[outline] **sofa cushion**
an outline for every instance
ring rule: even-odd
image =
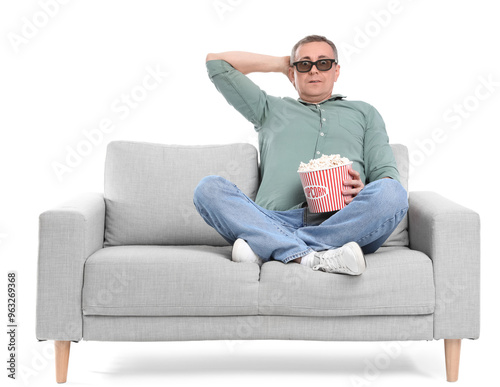
[[[201,244],[216,245],[228,245],[225,240],[198,215],[193,203],[193,192],[199,181],[207,175],[220,175],[233,182],[250,198],[255,199],[258,185],[257,151],[251,144],[240,144],[196,146],[167,145],[133,142],[115,141],[108,144],[105,167],[104,195],[106,206],[106,222],[104,246],[131,245]]]
[[[409,159],[408,150],[406,146],[399,144],[391,144],[391,146],[397,165],[400,177],[400,182],[408,193],[409,164]],[[406,215],[386,241],[384,242],[383,246],[409,246],[408,225],[408,217]]]
[[[278,261],[269,261],[262,266],[261,271],[259,297],[259,314],[268,315],[319,316],[401,315],[424,314],[433,313],[435,300],[432,262],[425,254],[402,247],[381,248],[375,253],[366,256],[367,270],[360,276],[341,275],[314,271],[302,265],[293,263],[285,264]]]
[[[83,294],[83,315],[134,316],[212,316],[251,315],[257,313],[259,267],[255,264],[241,264],[230,261],[230,247],[196,246],[119,246],[101,249],[89,257],[85,264]]]

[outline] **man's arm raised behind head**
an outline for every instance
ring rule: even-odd
[[[244,74],[248,74],[254,72],[279,72],[285,74],[288,78],[288,70],[290,66],[290,57],[288,56],[281,57],[238,51],[228,51],[230,52],[216,53],[209,53],[206,58],[207,62],[211,60],[224,60],[237,70]]]
[[[280,72],[284,72],[285,62],[288,70],[288,57],[275,57],[257,54],[242,52],[228,52],[219,54],[208,54],[206,65],[209,77],[219,91],[231,105],[247,119],[254,124],[256,131],[260,128],[267,115],[269,107],[268,101],[270,97],[256,84],[245,74],[251,72],[268,72],[273,71]]]

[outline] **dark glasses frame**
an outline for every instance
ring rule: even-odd
[[[333,64],[337,64],[338,63],[336,59],[321,59],[314,62],[308,60],[298,61],[292,63],[296,68],[298,72],[304,73],[309,72],[312,68],[315,65],[319,72],[320,71],[329,71],[333,66]],[[320,69],[317,64],[320,62],[329,62],[328,68]],[[304,65],[309,63],[309,67],[306,69],[300,70],[298,65]]]

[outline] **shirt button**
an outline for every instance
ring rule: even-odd
[[[320,153],[320,151],[318,151],[315,153],[319,155]]]
[[[326,118],[323,118],[322,120],[323,122],[326,121]]]
[[[324,133],[322,132],[321,131],[320,136],[324,136]]]

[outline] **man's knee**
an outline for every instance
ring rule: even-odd
[[[396,180],[390,179],[381,179],[385,181],[387,186],[388,186],[387,191],[387,195],[389,199],[393,203],[395,207],[401,210],[408,210],[408,193],[404,188],[401,183]]]
[[[391,179],[387,178],[388,179],[381,179],[376,181],[378,188],[379,196],[378,200],[385,203],[390,207],[400,211],[408,209],[408,199],[407,192],[401,184],[396,180]]]
[[[196,187],[194,191],[193,199],[195,203],[203,203],[203,202],[216,200],[219,195],[218,193],[223,186],[227,183],[227,180],[220,176],[214,175],[210,175],[202,178]]]

